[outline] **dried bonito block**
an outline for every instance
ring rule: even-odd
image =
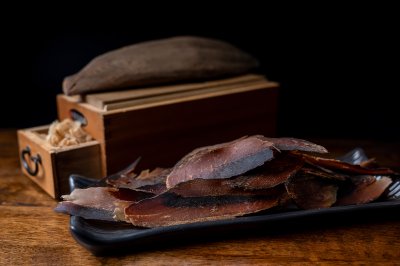
[[[76,74],[66,77],[63,82],[63,90],[66,95],[84,94],[108,90],[117,90],[124,88],[153,85],[186,81],[207,80],[246,73],[258,66],[258,61],[253,57],[230,44],[219,40],[189,36],[182,36],[140,43],[120,48],[98,56],[91,61]]]

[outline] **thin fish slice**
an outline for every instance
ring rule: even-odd
[[[297,152],[292,152],[292,154],[299,156],[304,159],[308,163],[325,168],[332,170],[339,171],[345,173],[353,174],[374,175],[391,175],[396,173],[390,169],[386,168],[376,168],[372,169],[363,167],[359,165],[355,165],[333,159],[329,159],[310,155]]]
[[[292,178],[285,184],[287,191],[289,195],[294,201],[297,206],[303,209],[310,209],[327,208],[332,206],[336,202],[336,198],[338,187],[336,184],[327,181],[316,177],[311,175],[297,175]]]
[[[303,166],[304,162],[298,158],[290,156],[286,153],[282,154],[278,154],[273,160],[267,162],[263,165],[255,169],[248,172],[241,176],[233,178],[231,181],[226,180],[225,182],[229,183],[229,185],[236,188],[240,188],[246,190],[252,190],[265,189],[269,188],[274,187],[285,182],[292,176],[298,172],[301,168]]]
[[[121,175],[119,178],[107,180],[108,185],[118,188],[125,188],[157,194],[159,194],[166,191],[166,187],[165,183],[167,175],[171,172],[171,169],[161,168],[156,168],[152,171],[146,170],[143,171],[137,176]]]
[[[299,174],[306,175],[310,175],[319,177],[323,179],[328,179],[333,180],[344,181],[348,179],[349,177],[348,175],[340,174],[341,173],[336,173],[330,170],[318,167],[309,167],[305,166],[299,170]]]
[[[184,197],[198,197],[211,196],[234,195],[240,195],[244,196],[255,195],[267,195],[271,192],[269,189],[285,182],[288,178],[296,173],[300,169],[303,164],[303,161],[295,157],[283,154],[272,160],[267,162],[262,166],[255,169],[241,176],[224,179],[196,179],[180,183],[168,191]]]
[[[247,196],[264,195],[270,196],[277,192],[273,189],[276,187],[264,188],[259,188],[251,190],[240,187],[235,187],[235,181],[228,179],[197,179],[178,184],[167,192],[173,193],[183,197],[199,197],[222,196]]]
[[[280,150],[295,150],[311,152],[322,153],[326,153],[328,152],[326,148],[322,146],[313,143],[305,140],[294,138],[275,138],[261,137],[265,140],[273,143],[276,148]]]
[[[256,136],[242,138],[229,142],[216,145],[199,148],[193,151],[180,160],[174,167],[172,171],[168,176],[166,182],[167,189],[169,189],[180,183],[199,178],[202,179],[219,179],[228,178],[242,174],[261,165],[274,157],[272,149],[273,145],[271,142],[262,139]]]
[[[260,197],[254,196],[250,197],[238,196],[205,197],[185,198],[180,197],[172,193],[165,193],[156,197],[144,200],[131,205],[125,209],[125,219],[136,226],[147,227],[157,227],[208,221],[212,221],[224,219],[230,219],[235,217],[253,213],[272,208],[280,204],[280,197]],[[282,188],[282,199],[285,192]]]
[[[286,150],[297,150],[317,152],[327,152],[325,148],[307,141],[291,138],[284,138],[280,139],[274,138],[269,138],[259,135],[245,137],[226,143],[196,149],[187,155],[180,161],[176,164],[171,173],[167,178],[166,184],[169,189],[180,183],[198,178],[203,179],[222,179],[240,175],[261,165],[265,162],[274,158],[273,149]]]
[[[56,206],[55,211],[68,214],[82,217],[88,219],[93,219],[113,221],[114,211],[116,202],[127,202],[132,203],[154,196],[154,194],[124,189],[120,189],[105,187],[92,187],[84,189],[76,189],[69,195],[62,196],[65,201],[61,202]]]
[[[389,186],[392,182],[391,178],[387,176],[382,176],[378,177],[372,176],[357,176],[352,178],[353,183],[354,187],[352,191],[339,198],[336,205],[345,205],[362,204],[370,202],[375,200],[380,197],[383,193]]]

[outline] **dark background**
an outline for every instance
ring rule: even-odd
[[[135,10],[123,14],[113,10],[105,11],[94,18],[83,15],[54,13],[51,17],[38,15],[33,19],[24,19],[20,25],[12,24],[20,18],[4,22],[5,26],[2,32],[3,72],[2,99],[0,108],[2,127],[21,128],[47,124],[56,119],[56,94],[61,93],[61,83],[64,77],[76,72],[95,56],[118,47],[142,41],[180,35],[196,35],[217,38],[230,42],[258,58],[262,65],[261,71],[271,80],[281,82],[278,132],[280,136],[368,138],[391,140],[400,139],[399,106],[397,97],[399,70],[399,21],[390,8],[376,9],[373,5],[366,11],[359,7],[349,10],[345,8],[329,13],[325,7],[317,11],[297,12],[295,7],[290,13],[287,9],[274,10],[256,6],[237,6],[234,10],[214,11],[193,6],[187,11],[163,12],[162,7],[158,12]]]

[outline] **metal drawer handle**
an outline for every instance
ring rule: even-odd
[[[28,173],[33,176],[36,176],[39,170],[39,164],[41,164],[41,158],[39,154],[38,154],[35,156],[31,156],[31,151],[29,146],[26,147],[26,148],[21,151],[21,159],[23,166]],[[26,160],[26,155],[28,155],[29,160],[33,162],[35,166],[34,165],[34,169],[32,169]]]
[[[88,123],[86,118],[85,117],[82,113],[75,109],[71,109],[70,112],[70,116],[72,119],[72,120],[80,122],[80,123],[82,126],[83,127],[87,126]]]

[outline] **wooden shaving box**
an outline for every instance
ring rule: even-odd
[[[62,120],[68,117],[83,122],[84,128],[95,140],[91,145],[98,147],[98,154],[92,151],[91,156],[95,157],[90,165],[82,161],[83,152],[88,146],[79,146],[68,148],[69,152],[76,152],[76,159],[71,155],[70,160],[76,160],[76,164],[81,167],[81,171],[71,169],[67,169],[60,180],[52,181],[54,186],[69,186],[66,177],[74,173],[95,177],[105,176],[119,171],[141,156],[141,161],[138,166],[138,170],[159,167],[171,167],[185,154],[198,147],[229,141],[246,135],[261,134],[268,136],[274,136],[276,132],[276,127],[278,92],[278,83],[267,81],[263,76],[250,74],[242,76],[220,80],[111,92],[92,94],[81,97],[71,97],[64,95],[57,95],[58,118]],[[56,167],[58,172],[63,163],[72,163],[56,155],[56,163],[51,163],[52,167]],[[20,153],[31,140],[29,139],[20,143]],[[59,192],[65,189],[54,189],[53,197],[59,197]],[[19,139],[27,139],[21,131]],[[61,175],[54,175],[50,178],[60,178]],[[47,184],[47,193],[52,185]],[[92,164],[97,161],[96,167]],[[43,187],[44,184],[36,182]]]

